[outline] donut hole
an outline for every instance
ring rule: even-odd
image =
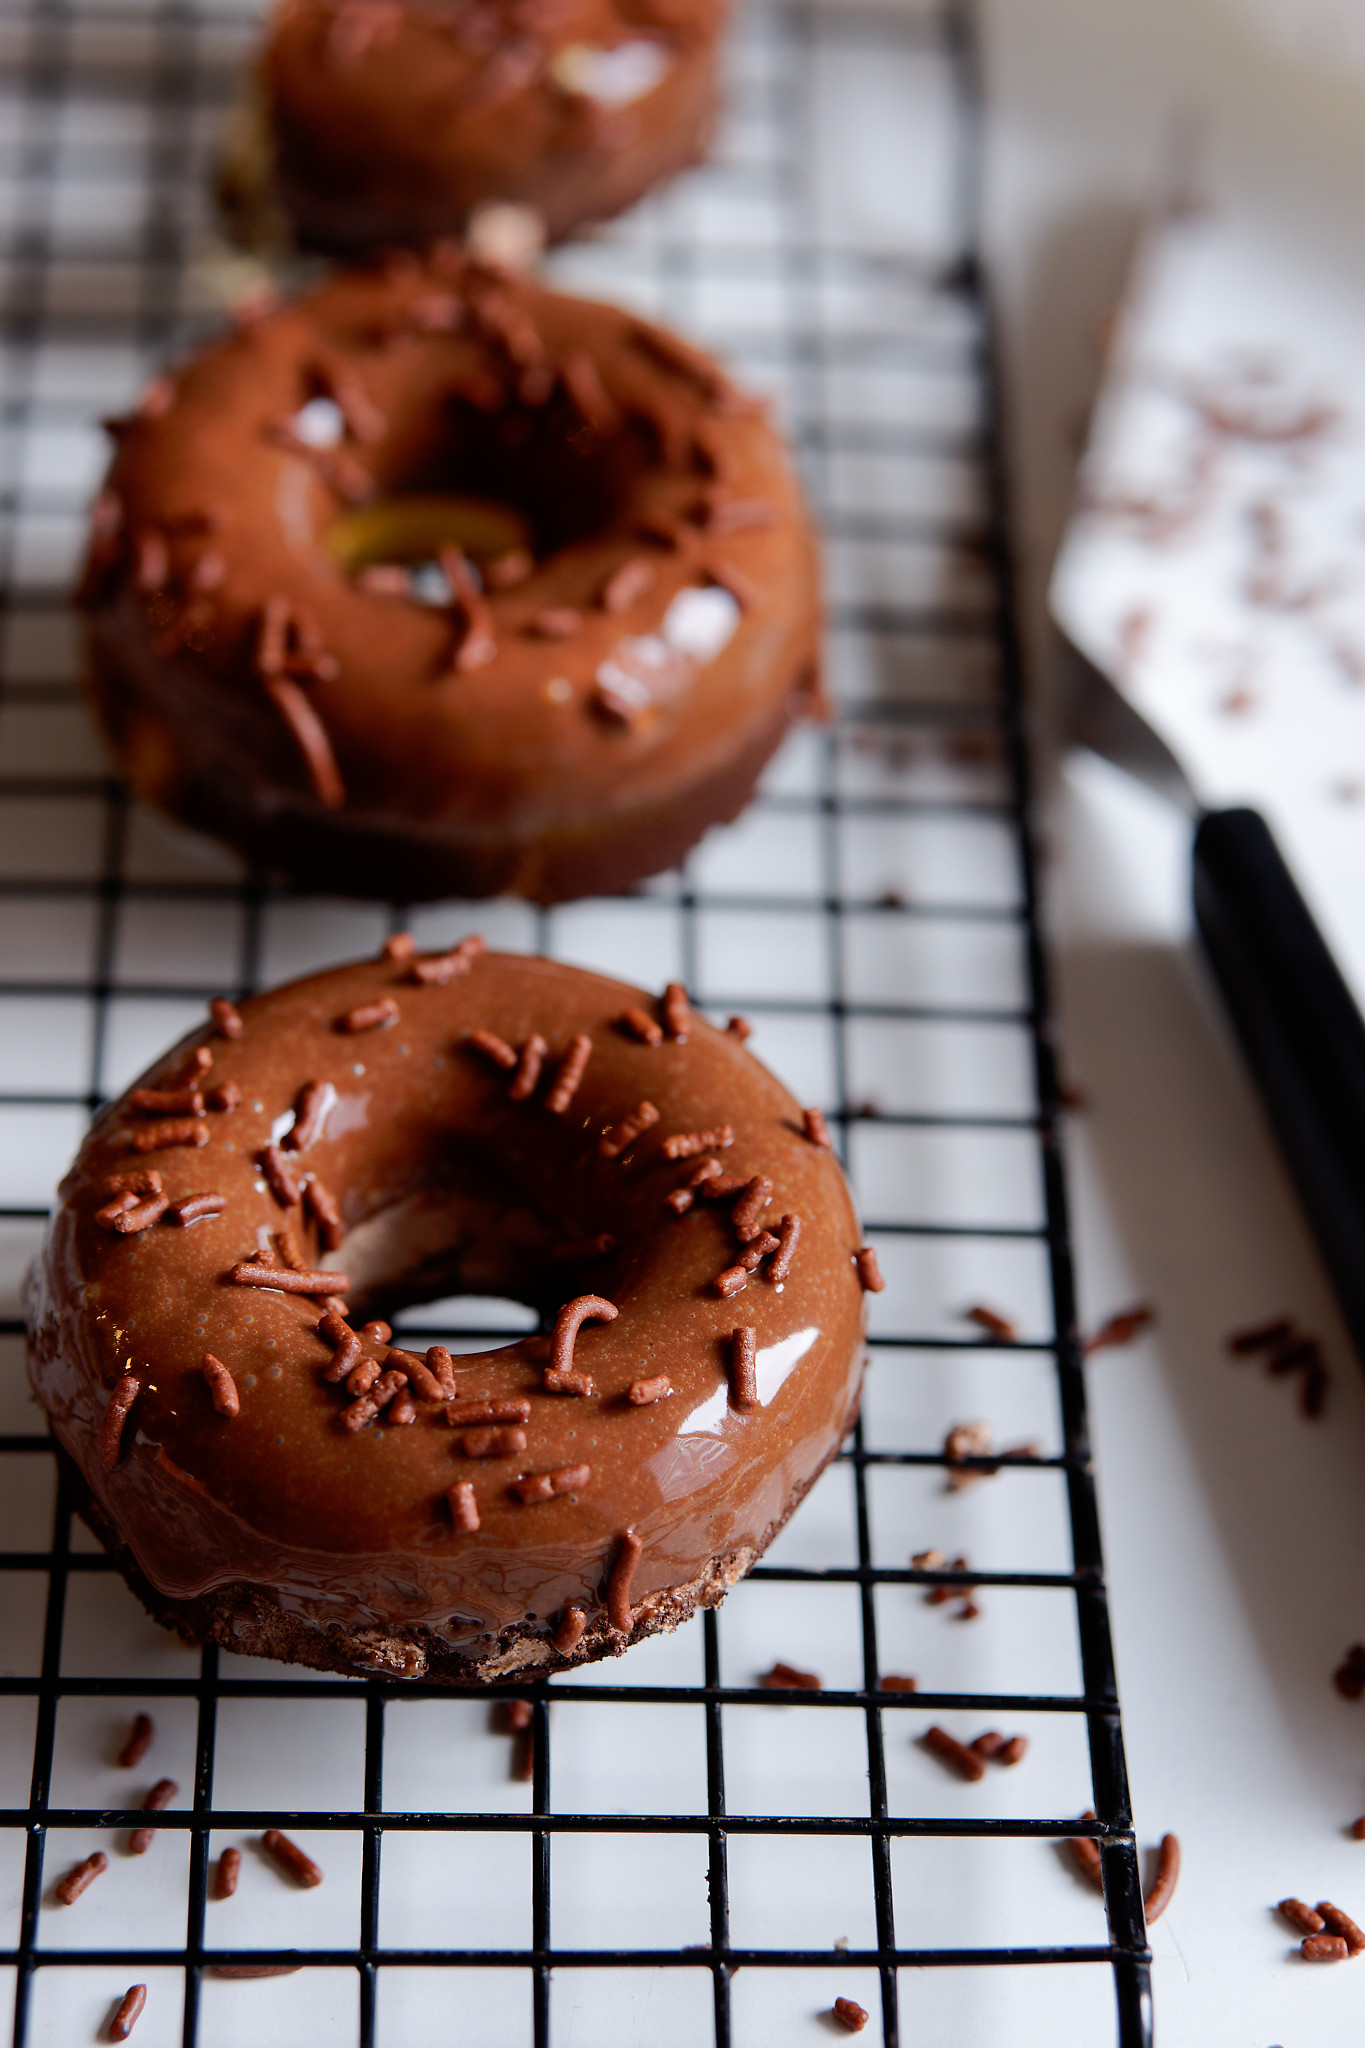
[[[596,539],[626,521],[641,478],[655,463],[651,437],[637,422],[623,422],[616,432],[594,433],[561,391],[544,404],[488,410],[459,395],[406,420],[373,452],[371,464],[379,495],[335,521],[326,535],[327,548],[347,576],[358,577],[367,571],[402,570],[415,578],[419,597],[445,548],[456,548],[493,584],[512,580],[565,549]]]

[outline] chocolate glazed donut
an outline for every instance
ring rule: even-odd
[[[857,1410],[865,1288],[880,1284],[818,1112],[804,1112],[740,1042],[693,1015],[679,986],[657,1003],[634,988],[538,958],[487,955],[474,937],[435,957],[393,940],[381,959],[319,974],[215,1015],[98,1119],[64,1185],[31,1286],[30,1373],[93,1525],[152,1614],[187,1637],[334,1670],[377,1670],[462,1684],[546,1674],[676,1625],[747,1572],[833,1454]],[[472,1356],[393,1345],[384,1315],[458,1290],[531,1303],[545,1332]]]
[[[137,793],[307,887],[402,900],[515,892],[543,902],[618,890],[677,861],[708,826],[740,810],[763,764],[815,688],[818,606],[813,537],[784,448],[759,408],[738,396],[712,360],[621,310],[562,297],[441,250],[335,278],[308,298],[256,321],[150,388],[134,417],[114,424],[117,448],[99,501],[79,600],[87,609],[94,708]]]
[[[620,212],[661,181],[702,158],[711,139],[717,100],[717,51],[725,10],[721,0],[428,0],[286,0],[271,19],[258,69],[266,151],[276,195],[300,243],[351,257],[385,244],[418,245],[461,230],[481,203],[511,201],[534,209],[551,241]]]

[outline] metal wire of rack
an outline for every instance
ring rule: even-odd
[[[81,2038],[113,1986],[150,1982],[144,2037],[195,2044],[308,2031],[316,2040],[449,2039],[738,2044],[800,2039],[840,1989],[872,2006],[882,2041],[992,2039],[1112,2039],[1151,2042],[1148,1964],[1090,1461],[1037,894],[986,293],[972,228],[978,114],[971,18],[955,0],[900,9],[753,0],[736,32],[731,116],[714,164],[556,264],[561,275],[689,324],[778,397],[831,545],[836,718],[789,747],[745,820],[632,900],[556,911],[448,905],[418,918],[433,938],[469,928],[644,977],[679,972],[704,1007],[753,1015],[759,1049],[830,1114],[892,1283],[872,1317],[872,1384],[859,1429],[809,1505],[743,1588],[665,1647],[554,1685],[507,1689],[533,1705],[533,1778],[519,1789],[479,1763],[460,1799],[410,1760],[489,1751],[472,1706],[420,1685],[316,1678],[160,1642],[73,1517],[21,1385],[20,1279],[54,1182],[86,1116],[215,995],[372,945],[379,914],[355,905],[301,904],[130,807],[85,734],[64,597],[99,456],[92,420],[213,323],[202,194],[206,167],[255,22],[214,0],[21,0],[0,28],[0,205],[6,224],[0,472],[0,1358],[0,1894],[17,2044]],[[977,1512],[943,1497],[934,1422],[986,1389],[1054,1440],[968,1494],[1008,1563],[928,1569],[905,1563],[904,1524]],[[328,1918],[265,1894],[245,1927],[208,1900],[213,1848],[275,1825],[303,1831],[329,1865]],[[939,1715],[1023,1718],[1052,1760],[1033,1794],[948,1787],[905,1738]],[[185,1797],[148,1819],[94,1754],[132,1704],[153,1705],[184,1760]],[[139,1823],[156,1828],[159,1874],[115,1860],[129,1904],[52,1911],[53,1865]],[[762,1657],[809,1648],[835,1674],[819,1691],[772,1692],[755,1682]],[[956,1320],[970,1289],[1020,1306],[1021,1336],[981,1340]],[[1078,1832],[1100,1844],[1106,1926],[1057,1853]],[[941,1673],[915,1693],[883,1690],[888,1662],[916,1655]],[[970,1591],[993,1606],[972,1632],[924,1600]],[[1083,1937],[1019,1929],[1033,1898]],[[913,99],[912,155],[885,107],[883,89]],[[879,105],[890,157],[865,157]],[[219,1970],[297,1970],[245,1986]],[[869,160],[889,190],[865,215]],[[981,1936],[1004,1891],[1003,1936]],[[452,1914],[422,1917],[434,1885]]]

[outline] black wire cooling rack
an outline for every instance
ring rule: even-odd
[[[206,172],[256,24],[215,0],[15,0],[0,24],[0,213],[5,225],[0,540],[0,1260],[3,1420],[0,1442],[0,1901],[18,2044],[93,2039],[126,1984],[147,1980],[146,2041],[330,2040],[753,2044],[818,2039],[834,1995],[861,1998],[883,2043],[1108,2040],[1151,2041],[1147,1951],[1107,1613],[1075,1308],[994,408],[988,304],[971,228],[977,123],[972,26],[962,7],[755,0],[735,28],[730,119],[713,164],[556,263],[560,274],[688,324],[779,399],[830,540],[835,720],[793,742],[743,822],[634,899],[543,914],[508,904],[423,912],[432,939],[466,928],[629,972],[680,973],[706,1008],[752,1015],[759,1048],[834,1122],[892,1284],[873,1307],[871,1388],[857,1434],[788,1533],[723,1609],[622,1665],[504,1694],[533,1705],[533,1775],[509,1788],[495,1763],[437,1811],[449,1759],[486,1754],[485,1708],[418,1685],[324,1679],[170,1644],[138,1617],[57,1487],[41,1422],[22,1400],[19,1284],[53,1186],[88,1114],[215,995],[366,948],[380,920],[358,905],[300,904],[129,807],[85,732],[65,596],[101,454],[92,419],[125,403],[145,374],[212,326],[224,266],[206,225]],[[210,1901],[211,1854],[274,1824],[301,1834],[329,1871],[324,1917],[263,1879],[254,1921]],[[993,1393],[1052,1441],[959,1496],[943,1493],[942,1422]],[[136,1708],[155,1711],[185,1778],[141,1865],[119,1850],[140,1815],[105,1754]],[[952,1785],[913,1740],[933,1723],[1026,1725],[1041,1757],[1072,1744],[1072,1765]],[[910,1541],[976,1513],[995,1567],[915,1568]],[[53,1878],[102,1840],[112,1869],[78,1906],[53,1908]],[[823,1689],[774,1693],[756,1681],[774,1653],[827,1667]],[[1086,1832],[1100,1844],[1104,1907],[1067,1872],[1060,1844]],[[962,1308],[983,1297],[1019,1309],[1020,1337],[968,1335]],[[692,1793],[669,1804],[683,1752],[696,1761]],[[919,1692],[881,1687],[914,1660]],[[275,1966],[298,1975],[232,1979],[224,1970]],[[320,1731],[345,1725],[346,1759]]]

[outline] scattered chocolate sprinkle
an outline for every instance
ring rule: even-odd
[[[585,1631],[587,1618],[583,1609],[569,1605],[564,1611],[559,1623],[551,1638],[552,1646],[557,1653],[563,1656],[571,1653],[581,1639]]]
[[[1317,1903],[1317,1911],[1327,1929],[1333,1934],[1345,1940],[1349,1954],[1353,1957],[1365,1952],[1365,1933],[1349,1915],[1329,1901],[1320,1899]],[[1164,1857],[1166,1841],[1174,1841],[1174,1837],[1167,1836],[1162,1843]],[[1147,1916],[1149,1921],[1155,1916],[1149,1906]],[[1174,1890],[1173,1879],[1169,1889]],[[1178,1870],[1178,1846],[1176,1853]],[[1161,1880],[1159,1875],[1157,1882],[1159,1887]]]
[[[393,1024],[400,1015],[399,1005],[392,996],[385,996],[354,1007],[337,1020],[336,1028],[346,1034],[355,1035]]]
[[[234,1380],[225,1364],[211,1353],[204,1353],[202,1367],[203,1376],[208,1386],[215,1411],[228,1418],[236,1417],[240,1409],[240,1400]]]
[[[295,742],[304,765],[314,795],[325,808],[342,808],[346,801],[346,793],[329,736],[313,704],[299,685],[286,675],[263,673],[263,686]]]
[[[174,1147],[200,1148],[209,1142],[210,1133],[207,1125],[193,1116],[168,1119],[130,1132],[130,1141],[134,1149],[141,1153]]]
[[[737,1261],[737,1265],[747,1272],[752,1273],[760,1266],[761,1262],[779,1249],[779,1238],[769,1230],[765,1229],[756,1237],[751,1239]]]
[[[268,1186],[276,1201],[284,1208],[291,1207],[300,1201],[300,1188],[291,1165],[278,1144],[272,1143],[263,1148],[259,1156],[259,1164]]]
[[[97,1877],[108,1868],[108,1859],[103,1852],[95,1851],[63,1876],[54,1887],[54,1894],[58,1901],[65,1905],[73,1904]]]
[[[101,1463],[107,1471],[114,1471],[119,1461],[123,1434],[129,1413],[142,1390],[142,1381],[136,1376],[128,1372],[116,1383],[102,1416],[98,1433],[98,1446]]]
[[[845,1997],[840,1997],[835,2000],[832,2010],[833,2017],[849,2032],[860,2032],[867,2026],[869,2017],[867,2010],[852,2000]]]
[[[673,1135],[664,1140],[662,1150],[667,1159],[674,1161],[687,1159],[707,1150],[728,1148],[733,1143],[734,1133],[731,1124],[723,1124],[709,1130]]]
[[[335,1347],[351,1341],[356,1341],[347,1323],[345,1316],[335,1305],[327,1309],[315,1327],[318,1336]]]
[[[778,1660],[759,1679],[760,1686],[766,1689],[819,1691],[823,1689],[822,1680],[817,1674]]]
[[[331,1251],[338,1248],[344,1236],[344,1225],[338,1202],[324,1183],[312,1178],[306,1184],[303,1190],[304,1209],[317,1230],[319,1240],[324,1250]]]
[[[396,1369],[390,1369],[381,1374],[363,1395],[342,1412],[342,1421],[345,1428],[352,1433],[367,1425],[388,1404],[403,1394],[407,1386],[406,1374]]]
[[[142,1803],[143,1810],[150,1812],[162,1811],[177,1797],[180,1789],[176,1781],[164,1777],[152,1787]],[[130,1831],[127,1847],[130,1854],[139,1855],[146,1853],[155,1838],[155,1830],[143,1827]]]
[[[748,1184],[744,1175],[726,1175],[722,1173],[717,1176],[705,1176],[705,1184],[699,1184],[699,1192],[706,1201],[723,1201],[739,1194]]]
[[[756,1375],[756,1331],[750,1326],[735,1329],[731,1337],[730,1352],[730,1405],[742,1413],[758,1408],[759,1402]]]
[[[646,1045],[656,1047],[662,1044],[664,1036],[662,1027],[640,1007],[630,1007],[616,1021],[618,1028]]]
[[[1125,1345],[1131,1342],[1152,1323],[1155,1311],[1148,1305],[1140,1304],[1110,1316],[1084,1343],[1083,1348],[1087,1356],[1101,1349]]]
[[[864,1245],[854,1256],[854,1262],[860,1283],[864,1291],[878,1293],[884,1290],[885,1282],[881,1273],[875,1248]]]
[[[615,614],[628,610],[652,588],[657,574],[653,562],[646,556],[634,556],[621,563],[606,580],[599,591],[597,602],[604,612]]]
[[[165,1214],[165,1220],[169,1224],[185,1228],[200,1220],[221,1214],[227,1207],[227,1198],[222,1193],[202,1192],[188,1196],[168,1205]]]
[[[666,1374],[661,1374],[631,1383],[627,1393],[627,1401],[634,1406],[652,1405],[672,1395],[673,1389]]]
[[[1154,1923],[1165,1911],[1175,1893],[1180,1871],[1180,1845],[1174,1833],[1166,1833],[1162,1838],[1159,1849],[1157,1874],[1151,1887],[1144,1897],[1144,1910],[1148,1925]],[[1360,1935],[1361,1946],[1365,1949],[1365,1935]],[[1319,1911],[1324,1912],[1324,1907],[1320,1904]],[[1331,1913],[1326,1913],[1329,1924]]]
[[[607,1131],[599,1140],[598,1155],[605,1160],[616,1160],[641,1135],[659,1120],[659,1111],[650,1101],[642,1100],[633,1112]]]
[[[617,1240],[612,1234],[604,1232],[589,1238],[567,1241],[552,1246],[549,1254],[552,1260],[562,1263],[571,1263],[608,1256],[617,1249]]]
[[[515,1070],[519,1065],[517,1052],[504,1040],[491,1031],[480,1027],[466,1034],[464,1044],[470,1049],[476,1051],[507,1071]]]
[[[1017,1735],[1003,1743],[996,1755],[996,1761],[1003,1765],[1012,1767],[1022,1761],[1028,1749],[1028,1738]]]
[[[203,1115],[205,1106],[203,1093],[195,1088],[143,1088],[132,1091],[127,1099],[128,1106],[134,1113],[158,1116],[182,1116],[199,1117]]]
[[[989,1456],[993,1433],[984,1421],[970,1421],[953,1425],[946,1434],[943,1447],[943,1456],[949,1467],[964,1465],[965,1461]],[[950,1490],[959,1490],[989,1475],[984,1470],[969,1466],[962,1470],[948,1470],[947,1483]]]
[[[1066,1847],[1079,1872],[1098,1889],[1102,1889],[1102,1860],[1099,1846],[1092,1836],[1067,1838]],[[1096,1817],[1094,1809],[1086,1809],[1079,1818],[1093,1821]]]
[[[532,631],[540,638],[550,640],[566,640],[575,636],[582,629],[583,617],[579,610],[566,606],[544,607],[532,620]]]
[[[741,1044],[747,1041],[752,1034],[753,1028],[749,1020],[743,1016],[738,1014],[730,1017],[726,1027],[727,1034],[737,1038]]]
[[[618,1633],[628,1633],[633,1627],[633,1616],[630,1601],[633,1580],[643,1549],[642,1541],[633,1529],[627,1529],[617,1539],[609,1574],[607,1592],[607,1606],[609,1626]]]
[[[122,2041],[128,2039],[146,2004],[147,1988],[144,1982],[132,1986],[127,1990],[109,2023],[108,2038],[112,2041]]]
[[[790,1271],[800,1239],[802,1228],[802,1218],[798,1213],[792,1212],[782,1217],[778,1230],[778,1240],[776,1252],[769,1265],[765,1277],[769,1283],[779,1284],[785,1281]]]
[[[880,1679],[880,1689],[897,1693],[914,1693],[918,1691],[918,1680],[914,1677],[895,1674],[883,1674]]]
[[[447,1490],[446,1497],[453,1523],[456,1529],[464,1533],[476,1533],[481,1525],[472,1481],[462,1480],[457,1482]]]
[[[978,1782],[985,1776],[985,1765],[981,1758],[938,1725],[929,1728],[921,1738],[922,1745],[969,1782]]]
[[[1011,1319],[984,1304],[975,1304],[964,1311],[964,1319],[974,1323],[989,1335],[997,1337],[1003,1341],[1014,1342],[1019,1334],[1017,1326]]]
[[[346,1386],[348,1393],[357,1398],[368,1394],[377,1383],[381,1375],[382,1369],[378,1362],[372,1359],[361,1359],[346,1376]]]
[[[694,1205],[697,1191],[703,1189],[707,1182],[719,1179],[722,1175],[722,1169],[718,1161],[710,1159],[703,1162],[679,1187],[672,1190],[666,1198],[667,1204],[679,1215],[686,1213]]]
[[[392,934],[386,939],[381,949],[380,958],[392,962],[407,962],[412,958],[415,951],[415,939],[410,931],[401,931]]]
[[[347,1330],[332,1359],[321,1375],[326,1383],[335,1384],[345,1381],[349,1382],[350,1376],[361,1361],[361,1347],[359,1337]]]
[[[742,1243],[746,1243],[758,1235],[763,1227],[759,1219],[763,1210],[771,1202],[773,1191],[772,1180],[764,1175],[755,1175],[746,1182],[742,1196],[734,1207],[732,1219],[735,1230]]]
[[[119,1767],[128,1769],[134,1768],[145,1756],[155,1737],[155,1724],[151,1716],[145,1712],[139,1712],[135,1718],[129,1735],[119,1752],[116,1760]]]
[[[220,1964],[207,1966],[206,1974],[217,1979],[234,1980],[248,1980],[272,1978],[297,1973],[304,1966],[300,1963],[287,1964]]]
[[[546,1040],[538,1033],[532,1033],[521,1047],[514,1077],[508,1089],[508,1100],[525,1101],[531,1097],[539,1083],[547,1046]]]
[[[244,1022],[234,1003],[224,997],[212,999],[208,1006],[210,1016],[220,1035],[226,1039],[233,1040],[241,1038],[244,1028]]]
[[[591,1478],[591,1469],[586,1463],[532,1475],[513,1483],[509,1489],[522,1504],[534,1504],[547,1501],[559,1495],[576,1492],[587,1486]]]
[[[812,1107],[803,1111],[804,1135],[812,1144],[821,1149],[832,1149],[833,1141],[824,1116],[820,1109]]]
[[[1277,1318],[1269,1322],[1233,1333],[1227,1340],[1227,1350],[1235,1356],[1247,1356],[1264,1349],[1272,1349],[1289,1340],[1293,1333],[1293,1323],[1287,1318]]]
[[[272,1233],[272,1238],[279,1264],[289,1270],[296,1273],[308,1270],[307,1262],[294,1240],[291,1232],[287,1228]]]
[[[505,1398],[460,1403],[450,1406],[446,1412],[446,1421],[450,1427],[457,1428],[484,1423],[527,1423],[530,1417],[530,1402],[524,1399]]]
[[[469,971],[474,960],[486,950],[485,942],[480,934],[471,934],[447,952],[414,960],[409,969],[409,980],[420,985],[444,985]]]
[[[185,1056],[172,1085],[190,1087],[202,1079],[213,1066],[213,1055],[207,1046],[201,1044],[191,1049]]]
[[[937,1549],[931,1548],[914,1554],[911,1559],[912,1568],[923,1570],[937,1570],[943,1568],[946,1562],[945,1554]]]
[[[1305,1937],[1301,1944],[1300,1952],[1304,1960],[1311,1962],[1333,1962],[1346,1960],[1350,1953],[1348,1945],[1344,1938],[1328,1934]]]
[[[1294,1897],[1289,1897],[1278,1901],[1277,1911],[1301,1934],[1315,1934],[1323,1932],[1327,1924],[1322,1915],[1304,1902]]]
[[[262,1846],[282,1870],[294,1878],[299,1885],[306,1888],[315,1888],[323,1882],[323,1874],[320,1868],[303,1849],[278,1829],[270,1828],[262,1835]]]
[[[161,1194],[163,1187],[162,1176],[156,1169],[140,1168],[127,1173],[116,1174],[106,1177],[103,1186],[105,1194],[111,1196],[126,1195],[132,1197],[144,1197]]]
[[[574,1096],[585,1072],[592,1050],[592,1040],[586,1033],[579,1033],[572,1038],[561,1060],[556,1080],[545,1100],[545,1107],[554,1114],[562,1114]]]
[[[241,1867],[241,1850],[235,1847],[228,1847],[223,1850],[218,1858],[213,1895],[216,1900],[223,1901],[235,1894]]]
[[[241,1261],[231,1269],[227,1277],[231,1284],[277,1290],[281,1292],[324,1297],[342,1295],[348,1290],[349,1282],[345,1275],[323,1271],[292,1272],[288,1270]]]
[[[170,1205],[167,1197],[163,1194],[152,1196],[140,1203],[125,1193],[96,1212],[96,1221],[103,1227],[119,1234],[135,1234],[155,1224],[167,1211]]]
[[[717,1275],[712,1284],[714,1291],[720,1298],[728,1299],[746,1288],[748,1280],[748,1271],[743,1265],[734,1265]]]
[[[994,1759],[1004,1747],[1006,1738],[995,1731],[985,1731],[968,1745],[974,1753],[986,1760]]]
[[[1358,1841],[1365,1840],[1365,1816],[1362,1816],[1352,1823],[1348,1831],[1353,1839]]]
[[[296,1098],[294,1124],[283,1136],[281,1143],[285,1150],[295,1152],[306,1150],[322,1135],[326,1119],[335,1100],[335,1090],[329,1081],[312,1080],[303,1085]]]
[[[686,1042],[692,1014],[686,990],[682,983],[673,980],[666,985],[661,1004],[665,1030],[671,1040],[680,1044]]]
[[[465,1456],[473,1460],[522,1454],[528,1445],[525,1430],[517,1427],[483,1427],[469,1430],[463,1436],[463,1449]]]
[[[591,1397],[595,1390],[595,1383],[591,1376],[578,1371],[559,1371],[552,1368],[546,1370],[542,1381],[543,1390],[549,1393],[584,1398]]]

